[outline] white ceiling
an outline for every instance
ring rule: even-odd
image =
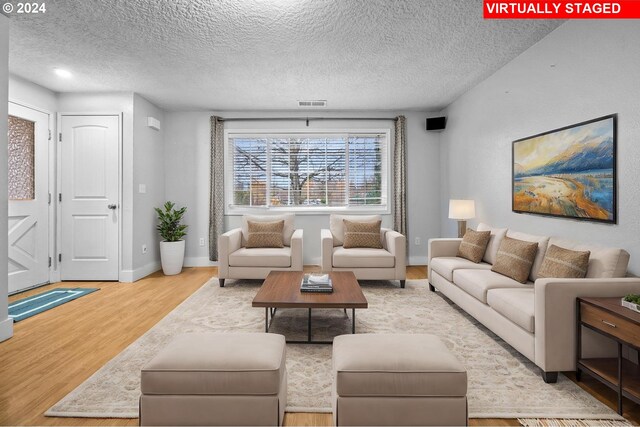
[[[11,15],[10,69],[12,73],[58,92],[99,91],[134,91],[167,110],[215,109],[222,110],[296,109],[298,99],[327,99],[329,109],[396,110],[439,110],[538,41],[559,25],[561,21],[531,20],[482,20],[482,0],[75,0],[47,0],[47,13],[36,15]],[[64,80],[52,72],[56,66],[73,72],[73,78]]]

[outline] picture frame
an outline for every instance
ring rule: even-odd
[[[512,144],[512,212],[521,213],[615,224],[617,223],[617,113],[600,117],[516,140]]]

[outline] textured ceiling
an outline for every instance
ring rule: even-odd
[[[328,109],[435,110],[444,107],[556,28],[561,21],[483,21],[482,0],[77,0],[46,0],[46,14],[32,15],[11,15],[10,72],[58,92],[97,91],[135,91],[167,110],[217,109],[222,110],[271,109],[296,109],[298,99],[327,99]],[[75,77],[65,80],[53,74],[54,67],[69,69]]]

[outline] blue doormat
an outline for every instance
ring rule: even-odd
[[[22,299],[13,302],[9,304],[9,318],[12,318],[15,323],[30,317],[88,294],[99,290],[99,288],[57,288]]]

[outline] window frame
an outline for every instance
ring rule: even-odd
[[[224,129],[224,214],[228,216],[274,212],[275,213],[295,213],[301,215],[313,215],[334,213],[391,214],[392,194],[392,172],[393,144],[391,138],[391,129],[371,128],[373,129],[315,129],[311,130],[289,129]],[[363,134],[379,134],[385,136],[384,151],[384,157],[382,163],[382,199],[385,199],[385,203],[380,205],[312,206],[241,206],[233,205],[233,168],[234,154],[229,139],[238,138],[267,138],[301,136],[310,135],[350,137]],[[348,187],[348,169],[345,173]],[[271,185],[270,181],[267,190],[269,195]]]

